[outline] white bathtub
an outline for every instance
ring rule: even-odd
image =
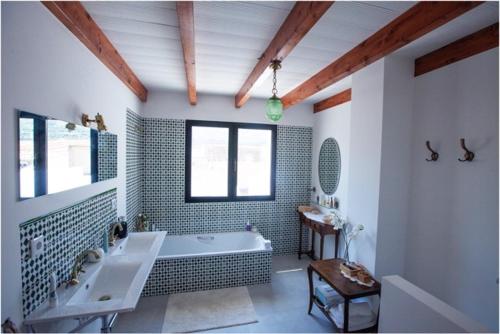
[[[166,236],[157,259],[169,259],[189,257],[210,256],[217,255],[234,254],[264,251],[272,251],[271,242],[265,239],[260,233],[252,232],[229,232],[225,233],[197,234],[190,235]]]

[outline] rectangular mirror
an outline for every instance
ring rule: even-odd
[[[19,161],[18,166],[19,184],[18,199],[26,199],[67,190],[117,177],[117,136],[108,132],[98,132],[97,130],[55,119],[23,111],[18,111],[18,135]]]

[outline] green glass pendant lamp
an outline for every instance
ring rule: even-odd
[[[277,81],[276,74],[277,70],[281,68],[281,60],[273,60],[270,65],[273,71],[273,81],[272,96],[267,100],[266,107],[266,115],[267,119],[273,122],[277,122],[281,120],[283,116],[283,104],[281,100],[277,95],[277,90],[276,85]]]

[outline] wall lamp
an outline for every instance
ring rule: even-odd
[[[83,114],[81,119],[82,123],[83,126],[88,127],[89,127],[92,122],[96,123],[98,131],[107,131],[107,128],[105,124],[103,116],[98,113],[97,113],[95,117],[95,119],[90,119],[89,115],[87,114]]]

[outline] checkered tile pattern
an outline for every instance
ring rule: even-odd
[[[206,256],[172,259],[157,259],[143,291],[142,296],[153,296],[195,291],[216,289],[240,286],[269,283],[271,278],[272,251],[257,252],[211,256]]]
[[[126,206],[128,227],[128,231],[134,231],[138,214],[142,213],[143,176],[143,122],[141,117],[135,113],[127,109],[126,132]]]
[[[117,176],[117,135],[106,132],[98,133],[98,180],[101,181],[118,177]]]
[[[278,126],[277,137],[276,197],[274,201],[200,203],[184,203],[185,150],[185,120],[144,118],[143,123],[144,127],[143,142],[144,151],[143,156],[143,179],[142,208],[152,222],[156,223],[157,229],[164,230],[173,235],[241,231],[247,219],[254,225],[265,238],[271,240],[275,254],[288,254],[298,252],[299,222],[296,212],[297,205],[308,204],[310,200],[309,190],[311,177],[312,127]],[[303,240],[304,248],[307,248],[308,232],[304,229]]]
[[[116,209],[112,209],[112,200],[116,198],[116,190],[114,189],[71,206],[38,218],[31,220],[20,225],[21,257],[23,312],[25,317],[44,301],[48,297],[49,277],[52,272],[56,272],[59,284],[69,279],[72,266],[77,255],[87,249],[101,247],[103,234],[116,217]],[[30,240],[41,235],[45,237],[45,252],[36,259],[30,259]]]

